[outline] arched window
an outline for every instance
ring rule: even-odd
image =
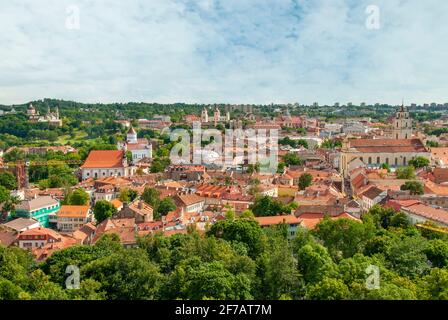
[[[380,164],[380,157],[377,157],[377,164]]]
[[[403,165],[405,166],[407,164],[406,161],[406,157],[404,157],[403,160]]]
[[[372,159],[370,156],[368,159],[368,164],[372,164]]]
[[[395,158],[395,166],[399,165],[398,164],[398,158]]]
[[[386,164],[389,164],[389,158],[386,158]]]

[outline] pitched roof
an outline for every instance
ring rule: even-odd
[[[420,203],[404,208],[404,210],[416,215],[418,215],[431,220],[439,222],[445,225],[448,225],[448,211],[441,209],[439,209],[433,208],[427,205],[421,204]]]
[[[16,231],[20,231],[24,229],[28,228],[36,224],[37,224],[38,227],[38,221],[37,221],[33,219],[22,218],[19,218],[15,219],[3,224],[2,226],[3,226]]]
[[[59,203],[58,201],[49,196],[42,196],[28,200],[25,200],[20,203],[16,208],[28,211],[31,211],[43,208],[44,207],[56,205]]]
[[[57,217],[76,218],[86,218],[88,214],[90,209],[90,205],[62,205],[59,212],[57,213]]]
[[[354,139],[349,142],[350,148],[353,148],[360,152],[371,153],[389,153],[412,152],[428,152],[422,141],[419,139]]]
[[[300,219],[296,217],[293,215],[282,215],[280,216],[274,216],[260,217],[256,217],[255,219],[260,225],[261,226],[266,226],[275,225],[283,223],[290,224],[300,224]]]
[[[373,186],[361,194],[364,196],[368,198],[373,200],[374,199],[380,195],[380,194],[384,192],[383,190],[375,186]]]
[[[205,200],[201,197],[195,194],[179,194],[181,195],[177,195],[176,198],[177,199],[181,202],[181,204],[188,206],[199,202],[203,201]]]
[[[80,168],[116,168],[123,167],[124,151],[120,150],[92,150],[89,154],[86,160]]]

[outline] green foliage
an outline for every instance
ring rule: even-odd
[[[415,177],[415,170],[413,166],[406,166],[408,167],[403,167],[397,168],[396,173],[397,180],[398,179],[407,179],[405,180],[414,179]]]
[[[235,241],[243,243],[248,249],[248,253],[250,257],[255,257],[259,255],[262,249],[262,232],[257,222],[250,220],[222,220],[224,221],[219,221],[212,225],[210,229],[207,233],[208,236],[214,236],[229,241]]]
[[[74,193],[70,193],[66,196],[65,203],[65,204],[72,205],[88,205],[89,201],[90,198],[88,193],[82,188],[79,188],[72,192]]]
[[[256,198],[254,202],[250,207],[250,209],[254,214],[256,216],[273,216],[281,214],[290,214],[292,207],[288,205],[283,205],[283,203],[278,200],[272,198],[268,196],[262,196]]]
[[[400,187],[400,190],[409,190],[411,195],[420,195],[424,194],[424,187],[422,183],[418,181],[408,181]]]
[[[297,154],[291,153],[289,153],[283,156],[283,162],[288,166],[295,165],[299,165],[303,164],[303,160],[296,155]]]
[[[299,178],[299,183],[298,183],[300,190],[304,190],[312,184],[312,182],[313,178],[311,174],[307,173],[303,173]]]
[[[95,203],[93,210],[94,216],[97,223],[100,223],[108,218],[112,217],[116,212],[116,208],[113,205],[113,204],[108,201],[104,200],[100,200]]]
[[[420,168],[427,167],[430,163],[429,159],[426,158],[421,156],[417,156],[409,161],[409,165],[414,167],[415,168]]]
[[[15,177],[12,173],[8,172],[0,172],[0,186],[2,186],[9,190],[12,190],[17,188],[16,178]]]

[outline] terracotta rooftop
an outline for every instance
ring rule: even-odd
[[[256,217],[255,219],[259,224],[261,226],[266,226],[275,225],[283,223],[290,224],[300,224],[300,219],[296,217],[293,215],[282,215],[280,216],[274,216],[260,217]]]
[[[124,151],[120,150],[92,150],[89,154],[86,160],[80,168],[116,168],[123,167]]]
[[[418,215],[431,220],[439,222],[445,225],[448,225],[448,211],[442,209],[438,209],[422,204],[416,204],[405,208],[405,211],[409,212],[413,214]]]
[[[86,218],[89,212],[90,206],[88,205],[62,205],[59,212],[57,213],[58,219],[59,217],[74,218]]]
[[[354,139],[349,142],[350,148],[353,148],[360,152],[369,153],[389,153],[412,152],[428,152],[428,151],[420,139]]]

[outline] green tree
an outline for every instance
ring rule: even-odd
[[[82,188],[78,188],[70,194],[68,201],[68,204],[73,205],[87,205],[89,202],[89,198],[90,200],[89,194]]]
[[[298,183],[300,190],[304,190],[312,184],[312,182],[313,178],[311,174],[307,173],[303,173],[299,178],[299,182]]]
[[[100,200],[95,203],[93,210],[94,216],[97,223],[100,223],[108,218],[112,217],[116,212],[117,211],[113,204],[105,200]]]
[[[173,200],[172,199],[167,197],[160,201],[157,207],[157,214],[161,216],[165,216],[166,215],[170,212],[175,210],[176,208],[176,206]]]
[[[254,257],[258,256],[262,250],[262,236],[263,234],[261,229],[257,222],[252,220],[244,220],[239,219],[235,220],[227,220],[219,221],[212,225],[210,229],[207,233],[208,236],[214,236],[229,241],[235,241],[243,243],[248,249],[249,256]]]
[[[427,167],[430,163],[429,159],[426,158],[421,156],[417,156],[409,161],[409,165],[414,167],[415,168],[420,168]]]
[[[273,216],[281,214],[289,214],[292,208],[285,206],[279,201],[269,196],[262,196],[256,198],[254,202],[250,207],[250,210],[257,216]]]
[[[408,181],[400,187],[400,190],[409,190],[411,195],[420,195],[424,194],[424,187],[422,183],[418,181]]]
[[[440,300],[448,300],[448,270],[444,269],[434,268],[428,275],[424,276],[420,282],[420,287],[422,288],[421,293],[421,299]]]
[[[297,154],[291,153],[289,153],[283,156],[283,162],[288,166],[295,165],[299,165],[303,164],[303,160],[296,155]]]
[[[93,261],[81,268],[81,272],[82,278],[90,278],[100,283],[102,288],[106,293],[106,299],[123,300],[142,300],[155,299],[158,297],[158,293],[161,282],[161,276],[156,265],[148,260],[145,252],[140,249],[127,249]]]
[[[396,170],[396,175],[397,179],[405,179],[407,180],[416,178],[415,177],[415,170],[413,166],[408,166],[406,167],[401,167]]]
[[[338,279],[325,277],[324,279],[317,283],[308,287],[306,297],[307,299],[318,300],[343,300],[348,298],[350,293],[348,287],[344,283],[344,282]]]
[[[0,186],[2,186],[9,190],[13,190],[17,188],[16,178],[15,177],[12,173],[6,171],[4,172],[0,172]]]
[[[158,205],[160,201],[160,193],[157,189],[153,188],[146,187],[143,192],[141,198],[148,204],[155,209]]]

